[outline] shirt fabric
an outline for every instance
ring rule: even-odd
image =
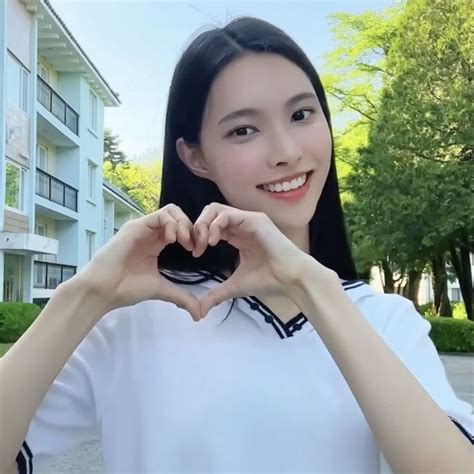
[[[187,312],[170,303],[153,299],[113,310],[102,317],[74,351],[37,409],[17,460],[20,473],[32,474],[37,467],[88,439],[101,437],[105,473],[140,473],[391,473],[359,406],[337,365],[309,320],[301,313],[286,323],[255,297],[247,297],[225,302],[212,309],[204,320],[195,323]],[[474,421],[471,405],[457,397],[447,378],[443,364],[429,336],[431,325],[417,313],[411,301],[397,294],[379,294],[363,281],[340,281],[347,295],[378,334],[467,438],[473,443]],[[219,276],[206,280],[202,275],[173,272],[173,276],[187,282],[179,284],[198,296],[220,282]],[[384,397],[383,388],[372,387]]]

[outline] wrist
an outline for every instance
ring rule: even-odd
[[[288,283],[287,287],[290,298],[301,307],[302,302],[313,295],[316,292],[322,296],[326,295],[330,292],[341,288],[340,280],[338,274],[332,270],[319,263],[315,258],[308,254],[304,253],[300,258],[291,279]]]
[[[75,297],[86,302],[89,307],[89,309],[98,314],[104,314],[114,308],[108,305],[104,294],[100,290],[98,285],[94,284],[94,280],[87,275],[83,270],[81,271],[71,278],[62,283],[57,287],[56,291],[65,294]]]

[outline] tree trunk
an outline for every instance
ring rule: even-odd
[[[422,272],[417,270],[409,270],[408,275],[408,283],[406,287],[406,297],[412,301],[416,308],[419,312],[418,294],[422,275]]]
[[[474,289],[472,283],[472,277],[470,259],[470,254],[466,237],[459,247],[459,253],[454,244],[450,245],[451,258],[456,275],[460,285],[460,289],[464,303],[468,320],[474,321],[474,294],[473,296]]]
[[[394,287],[393,274],[391,270],[389,262],[386,260],[382,260],[381,263],[384,274],[384,292],[387,293],[394,293]]]
[[[452,317],[452,308],[448,297],[447,286],[447,278],[446,265],[444,253],[435,254],[432,260],[433,274],[433,281],[434,303],[436,314],[439,316],[448,317]]]

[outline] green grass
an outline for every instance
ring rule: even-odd
[[[11,343],[0,343],[0,357],[4,355],[7,351],[13,344]]]

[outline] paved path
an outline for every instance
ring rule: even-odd
[[[35,472],[39,474],[74,474],[103,473],[103,464],[100,445],[96,439],[83,444],[77,449],[71,453],[60,457],[52,464],[46,468]],[[446,368],[448,379],[453,387],[458,397],[468,402],[474,406],[474,354],[466,356],[450,355],[441,353],[440,356]]]

